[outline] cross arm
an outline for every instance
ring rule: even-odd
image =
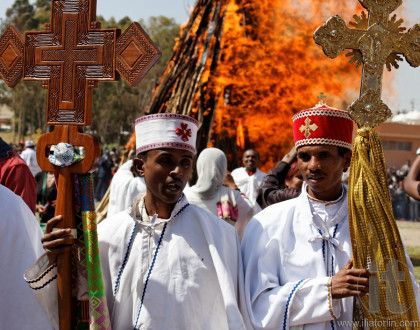
[[[407,61],[412,67],[416,67],[420,65],[420,24],[416,24],[406,33],[401,37],[400,41],[394,49],[394,53],[399,53],[404,55]]]
[[[131,86],[137,86],[145,75],[161,56],[160,50],[155,46],[153,42],[147,34],[137,22],[133,22],[120,37],[119,36],[116,42],[116,68],[118,72],[127,82]]]
[[[329,19],[326,23],[317,29],[314,34],[314,38],[315,42],[321,46],[324,52],[328,57],[333,58],[337,57],[345,49],[359,49],[359,44],[358,42],[365,32],[364,30],[351,29],[347,27],[345,22],[340,16],[336,15]]]
[[[0,38],[0,76],[8,87],[14,87],[21,80],[23,73],[24,47],[24,42],[23,38],[16,28],[12,26],[8,26],[3,34]]]

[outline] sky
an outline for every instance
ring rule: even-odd
[[[186,22],[189,16],[189,10],[195,5],[195,0],[97,0],[97,15],[102,15],[106,20],[113,16],[118,20],[125,16],[137,21],[141,18],[146,19],[151,16],[157,16],[161,15],[174,18],[176,22],[180,24]],[[402,110],[411,110],[413,106],[420,111],[420,68],[414,69],[405,61],[400,63],[400,67],[393,75],[394,79],[394,83],[392,87],[394,92],[384,90],[382,96],[383,100],[391,109],[395,113]],[[420,0],[403,0],[404,12],[403,10],[404,21],[404,26],[409,28],[416,23],[420,23]],[[6,9],[10,7],[14,2],[14,0],[0,0],[0,18],[4,18]],[[340,13],[331,13],[332,16]],[[387,79],[387,74],[384,78]]]

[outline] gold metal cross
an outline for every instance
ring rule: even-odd
[[[306,118],[305,121],[305,125],[303,125],[298,129],[302,132],[305,131],[304,135],[307,139],[311,134],[311,130],[314,131],[316,131],[318,128],[319,127],[315,124],[311,124],[311,120],[310,118]]]
[[[328,57],[335,58],[345,49],[353,49],[347,56],[352,56],[350,63],[357,62],[357,67],[363,63],[363,73],[360,96],[348,109],[349,114],[359,127],[375,127],[391,116],[391,112],[387,105],[382,102],[381,98],[383,69],[385,64],[390,71],[392,66],[399,67],[397,62],[403,60],[399,54],[404,55],[409,64],[414,67],[420,66],[420,24],[415,24],[407,33],[401,33],[406,29],[401,26],[403,19],[397,20],[395,15],[389,19],[390,14],[402,4],[402,0],[359,0],[363,7],[367,9],[368,17],[363,11],[361,16],[354,15],[355,22],[349,23],[357,29],[348,29],[344,20],[337,15],[332,17],[322,26],[317,29],[314,34],[315,42],[322,46],[324,52]]]
[[[319,106],[326,105],[325,100],[327,97],[328,96],[323,93],[325,92],[321,92],[319,96],[316,97],[320,100],[319,101],[318,104],[315,106]]]

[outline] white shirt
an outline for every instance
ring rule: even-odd
[[[0,330],[19,329],[43,330],[52,329],[51,325],[33,293],[26,283],[23,277],[25,269],[32,265],[44,251],[41,243],[42,231],[34,215],[23,200],[7,188],[0,184],[0,209],[4,212],[0,218]]]
[[[310,201],[307,194],[303,193],[297,198],[275,204],[263,210],[248,224],[242,242],[242,251],[245,273],[245,295],[249,315],[255,328],[284,329],[293,328],[302,329],[332,329],[332,321],[335,329],[351,329],[351,327],[339,327],[332,317],[329,308],[327,284],[329,277],[337,273],[349,260],[352,254],[347,209],[347,192],[345,189],[343,196],[334,202],[322,203]],[[339,321],[351,321],[353,317],[353,297],[341,299],[331,299],[333,312]],[[420,302],[418,292],[418,287],[411,262],[407,255],[407,261],[411,274],[418,307]],[[301,189],[306,192],[306,183]]]
[[[231,172],[231,174],[236,184],[243,194],[244,193],[246,195],[253,205],[254,209],[254,214],[258,213],[262,209],[256,201],[259,186],[260,186],[262,181],[267,174],[258,169],[256,170],[255,174],[249,176],[245,168],[241,167],[236,169]]]
[[[137,327],[143,329],[246,329],[245,325],[238,306],[239,301],[244,310],[242,266],[238,239],[234,228],[216,217],[187,202],[184,195],[180,198],[173,211],[170,219],[161,219],[156,216],[147,217],[143,212],[136,212],[137,207],[142,209],[142,195],[136,197],[133,207],[101,222],[98,227],[100,253],[108,306],[110,311],[113,330],[122,330],[133,329],[137,321]],[[149,278],[140,315],[138,314],[145,283],[161,236],[162,240]],[[43,289],[37,292],[47,309],[46,297],[41,298]],[[129,254],[124,268],[123,264],[128,250]],[[166,223],[166,228],[163,237],[161,232]],[[144,214],[142,219],[135,214]],[[49,272],[56,274],[56,269]],[[131,236],[132,242],[129,248]],[[51,287],[51,283],[45,287]]]
[[[34,177],[38,172],[42,171],[41,170],[36,159],[36,152],[34,149],[30,148],[25,148],[27,149],[23,150],[21,154],[20,153],[21,158],[25,161],[28,166],[30,170]]]

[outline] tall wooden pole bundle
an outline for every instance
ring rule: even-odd
[[[214,83],[214,77],[219,61],[224,19],[228,0],[198,0],[187,24],[183,28],[172,57],[153,97],[150,108],[150,113],[169,112],[174,112],[195,117],[200,123],[197,145],[199,151],[207,147],[209,141],[211,128],[218,97],[210,86]]]

